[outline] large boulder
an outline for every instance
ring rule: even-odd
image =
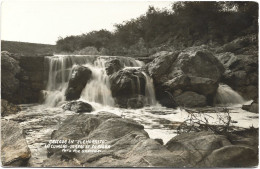
[[[49,155],[49,159],[44,161],[44,166],[51,167],[65,166],[62,161],[66,161],[66,167],[110,167],[153,167],[172,166],[177,167],[190,166],[184,159],[175,154],[173,154],[162,145],[153,139],[150,139],[143,126],[132,120],[122,118],[113,114],[104,112],[100,112],[96,115],[86,114],[76,115],[68,117],[57,130],[52,133],[52,140],[78,140],[82,141],[90,140],[105,141],[101,144],[109,146],[109,149],[102,149],[97,153],[93,152],[91,153],[62,152],[61,149],[48,149]],[[77,148],[82,152],[82,149]]]
[[[16,166],[14,167],[22,166],[26,166],[28,161],[31,156],[31,153],[29,148],[28,147],[23,130],[20,125],[16,122],[9,120],[10,121],[2,120],[1,121],[1,157],[2,165],[5,166]]]
[[[21,111],[21,108],[18,106],[8,102],[9,101],[7,101],[3,99],[1,99],[1,115],[2,117],[5,116],[17,113],[17,112]]]
[[[235,145],[231,145],[241,140],[242,140],[240,136],[235,139],[231,139],[226,136],[222,135],[217,135],[213,133],[209,132],[196,132],[194,133],[185,133],[177,136],[171,139],[166,145],[169,150],[174,153],[178,152],[183,155],[182,157],[186,159],[193,167],[252,167],[258,165],[258,156],[256,151],[250,146],[246,142],[237,144]]]
[[[68,87],[65,92],[66,100],[74,100],[80,98],[80,95],[82,91],[87,83],[91,78],[92,77],[92,73],[90,69],[86,67],[82,66],[75,66],[72,71],[71,79],[69,80]]]
[[[77,113],[81,113],[94,111],[93,110],[93,109],[91,105],[85,102],[79,101],[71,101],[62,106],[63,109],[66,110],[73,111]]]
[[[205,161],[203,165],[202,163],[201,166],[216,167],[250,167],[257,166],[258,164],[257,154],[255,153],[253,149],[246,146],[239,146],[232,145],[228,146],[225,146],[219,149],[214,150],[204,161]]]
[[[105,68],[107,75],[110,75],[122,69],[124,66],[120,61],[119,59],[114,59],[107,61],[105,64]]]
[[[116,98],[119,97],[123,97],[127,98],[135,96],[136,94],[145,95],[145,86],[146,82],[144,74],[139,70],[134,68],[130,68],[128,69],[124,69],[119,71],[115,73],[110,76],[110,81],[112,96]]]
[[[153,78],[157,96],[157,98],[162,105],[164,101],[160,101],[165,99],[165,91],[171,94],[174,100],[176,91],[181,91],[183,92],[188,91],[192,91],[205,96],[209,105],[213,104],[213,99],[217,89],[221,77],[224,71],[224,67],[219,61],[212,53],[207,50],[203,50],[199,48],[189,48],[181,52],[165,52],[163,53],[146,66],[146,68],[152,78]],[[176,103],[171,103],[174,105]]]
[[[2,52],[1,53],[1,94],[2,98],[8,100],[8,101],[12,101],[14,99],[13,97],[14,95],[17,91],[19,87],[19,80],[17,79],[17,75],[20,73],[21,69],[19,65],[19,62],[12,58],[10,53],[4,51]]]
[[[201,95],[198,94],[194,92],[187,91],[175,97],[175,102],[176,100],[177,105],[187,107],[201,107],[206,106],[207,103],[206,98],[205,96]]]

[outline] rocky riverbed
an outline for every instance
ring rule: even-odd
[[[162,107],[147,107],[140,109],[122,109],[105,107],[90,113],[79,114],[72,111],[64,111],[61,107],[49,108],[44,105],[26,104],[28,105],[20,105],[21,111],[14,115],[5,116],[2,120],[18,122],[23,129],[25,138],[31,153],[31,157],[28,161],[28,166],[36,167],[47,166],[64,166],[68,165],[85,166],[102,166],[106,164],[100,165],[98,160],[91,164],[87,164],[83,163],[77,164],[73,162],[64,163],[51,156],[48,159],[46,145],[48,144],[49,140],[54,139],[53,132],[56,130],[64,130],[64,138],[71,139],[81,139],[86,136],[75,137],[70,138],[70,134],[66,136],[66,132],[73,133],[73,132],[77,133],[77,128],[72,127],[79,124],[85,126],[85,130],[91,130],[93,129],[92,125],[101,125],[99,121],[99,116],[101,114],[114,118],[123,120],[125,124],[121,124],[118,121],[112,122],[111,129],[107,135],[101,131],[95,137],[101,138],[109,140],[110,134],[119,131],[116,127],[118,122],[120,125],[120,130],[125,131],[124,136],[131,132],[133,126],[130,125],[130,128],[126,127],[129,122],[133,119],[143,133],[147,133],[141,136],[148,139],[149,137],[150,142],[147,146],[153,149],[158,140],[161,140],[160,148],[157,147],[160,158],[171,158],[164,155],[165,147],[171,139],[177,137],[177,128],[181,125],[183,121],[187,119],[189,115],[184,109],[173,109]],[[229,107],[232,120],[231,126],[235,126],[234,131],[241,131],[247,128],[253,127],[258,128],[258,114],[247,112],[241,109],[241,105],[236,107]],[[223,110],[223,107],[207,107],[209,108],[197,109],[193,109],[204,114],[210,115],[214,118],[209,118],[211,124],[215,124],[219,123],[217,120],[216,115]],[[195,165],[188,162],[182,161],[181,165],[179,163],[170,163],[166,160],[168,162],[160,161],[160,163],[148,164],[152,166],[170,166],[179,167],[188,165],[193,166]],[[121,146],[116,148],[112,153],[116,153],[122,148],[126,146],[132,149],[129,144],[137,144],[132,142],[131,138],[125,138]],[[98,121],[94,121],[89,124],[88,120],[88,116],[98,119]],[[113,163],[107,163],[108,166],[122,166],[119,162]],[[147,149],[141,147],[143,153],[148,153]],[[141,163],[136,166],[145,166],[145,163]],[[134,158],[134,155],[127,157],[130,158]],[[70,121],[75,118],[79,120]],[[112,155],[103,155],[109,157]],[[113,156],[111,158],[115,160]]]

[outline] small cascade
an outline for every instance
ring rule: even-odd
[[[47,88],[46,86],[47,94],[45,100],[45,105],[53,107],[57,105],[60,102],[65,101],[65,91],[66,89],[70,78],[73,65],[80,65],[88,63],[93,63],[97,56],[75,56],[61,55],[57,55],[55,56],[51,56],[45,57],[45,65],[47,65],[49,70]]]
[[[153,79],[150,77],[144,72],[142,72],[145,77],[146,82],[145,91],[145,95],[147,99],[147,104],[151,105],[155,105],[158,104],[156,100],[154,87],[153,83]]]
[[[88,102],[97,103],[107,106],[114,106],[114,100],[111,93],[110,88],[109,78],[105,70],[105,62],[106,60],[104,58],[100,57],[94,62],[94,66],[89,64],[85,65],[86,66],[90,68],[92,72],[92,80],[88,83],[86,85],[81,94],[81,99],[88,101]]]
[[[230,105],[239,104],[243,104],[245,101],[242,96],[240,96],[237,92],[232,89],[228,85],[222,84],[220,84],[217,91],[215,98],[215,103],[221,105]]]

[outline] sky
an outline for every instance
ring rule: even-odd
[[[170,1],[103,1],[65,1],[55,0],[51,1],[47,0],[43,1],[36,0],[32,1],[2,0],[1,9],[1,40],[17,41],[48,44],[55,44],[59,37],[64,37],[72,35],[78,35],[96,30],[106,29],[110,31],[114,30],[114,25],[130,19],[135,18],[145,13],[150,5],[160,9],[165,8],[170,9],[172,2]]]

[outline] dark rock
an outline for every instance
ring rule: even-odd
[[[112,96],[114,97],[118,97],[123,96],[127,98],[131,97],[137,94],[145,95],[145,77],[141,71],[133,68],[131,69],[127,69],[121,70],[115,73],[111,76],[110,77],[110,81]]]
[[[76,112],[76,113],[80,113],[89,112],[93,111],[93,109],[91,105],[85,102],[79,101],[71,101],[69,102],[62,106],[64,107],[61,107],[65,110],[68,110]]]
[[[170,92],[157,89],[157,94],[156,92],[157,99],[161,105],[165,106],[169,108],[176,108],[178,105],[175,100],[173,96]]]
[[[2,98],[12,102],[14,94],[15,94],[19,87],[19,81],[16,76],[21,70],[20,65],[19,67],[19,62],[14,59],[11,57],[10,56],[11,54],[7,52],[1,52],[1,94]]]
[[[1,157],[2,165],[5,166],[11,166],[15,167],[22,166],[26,166],[28,161],[31,156],[31,153],[24,136],[23,130],[18,123],[10,120],[9,121],[3,120],[1,120]]]
[[[105,69],[107,73],[107,75],[110,75],[122,69],[124,66],[120,61],[119,59],[114,59],[107,61],[105,64]]]
[[[82,66],[77,66],[73,68],[72,73],[71,79],[69,80],[68,87],[65,92],[66,100],[74,100],[79,98],[82,91],[87,83],[91,78],[92,73],[90,69],[86,67]]]
[[[175,98],[176,103],[180,106],[191,107],[202,107],[207,105],[206,97],[202,95],[200,95],[194,92],[188,91],[187,91],[176,97]]]
[[[145,103],[145,100],[143,96],[141,95],[137,96],[138,97],[128,99],[127,104],[127,108],[136,109],[144,107]]]
[[[155,139],[155,142],[156,140],[159,144],[163,145],[164,144],[162,139]]]
[[[259,109],[258,111],[259,108],[259,104],[254,102],[249,105],[244,105],[243,104],[242,109],[248,111],[255,113],[259,113]]]
[[[5,116],[17,113],[17,112],[21,111],[21,108],[20,107],[8,102],[9,101],[7,101],[3,99],[1,99],[1,115],[2,117]]]

